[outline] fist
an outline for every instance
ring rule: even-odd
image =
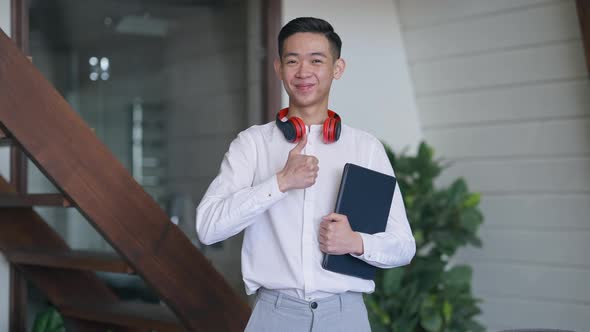
[[[301,153],[307,142],[307,133],[303,137],[293,149],[289,153],[287,161],[284,167],[277,175],[279,189],[283,192],[292,189],[305,189],[315,184],[319,169],[318,160],[315,156],[308,156]]]
[[[323,217],[320,224],[319,235],[320,250],[327,254],[340,255],[352,253],[360,256],[364,252],[362,238],[359,233],[353,231],[350,226],[347,216],[335,213],[332,213]]]

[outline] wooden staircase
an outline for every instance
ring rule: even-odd
[[[0,145],[11,146],[14,151],[21,151],[60,189],[61,194],[27,194],[22,185],[10,184],[0,177],[0,249],[12,265],[41,290],[63,315],[74,331],[214,331],[243,331],[250,313],[249,307],[233,291],[223,278],[169,219],[159,206],[134,180],[123,166],[98,139],[92,131],[9,38],[0,31]],[[77,208],[119,254],[113,255],[71,250],[31,207],[41,205]],[[106,284],[96,276],[95,271],[137,274],[154,290],[166,305],[130,303],[120,300]],[[20,163],[13,160],[13,169]]]

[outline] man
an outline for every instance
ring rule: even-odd
[[[332,213],[334,207],[344,164],[349,162],[390,175],[394,174],[382,144],[370,134],[340,123],[339,115],[327,109],[332,80],[341,78],[346,64],[340,57],[341,40],[327,21],[314,18],[297,18],[285,25],[279,33],[279,60],[275,60],[275,69],[289,96],[289,108],[280,111],[276,121],[247,128],[232,142],[224,158],[218,175],[211,184],[197,209],[196,226],[200,240],[206,244],[218,242],[245,230],[242,252],[242,272],[247,294],[257,293],[257,302],[245,331],[371,331],[361,293],[374,291],[374,282],[325,270],[320,266],[324,253],[337,255],[348,254],[380,268],[391,268],[409,263],[415,253],[415,244],[407,219],[400,190],[396,188],[385,233],[365,234],[352,231],[346,216]],[[357,110],[368,113],[372,110]]]

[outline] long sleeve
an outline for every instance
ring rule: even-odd
[[[255,144],[248,131],[242,131],[231,144],[223,159],[219,173],[208,188],[196,211],[196,230],[201,242],[207,245],[224,240],[238,233],[255,221],[254,217],[263,212],[287,195],[279,190],[276,174],[254,186],[253,182],[257,158]]]
[[[416,251],[415,241],[410,228],[406,214],[402,196],[399,186],[396,186],[385,232],[370,234],[360,233],[363,241],[364,253],[361,255],[352,255],[372,265],[382,268],[391,268],[408,264],[414,256]],[[370,164],[370,168],[383,173],[394,176],[394,172],[392,168],[382,144],[378,140],[374,148]]]

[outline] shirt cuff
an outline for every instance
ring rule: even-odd
[[[373,248],[370,234],[363,233],[359,232],[361,236],[363,243],[363,254],[361,255],[349,254],[352,256],[360,259],[367,262],[374,261],[375,261],[375,254]]]
[[[276,174],[270,178],[263,182],[259,184],[258,196],[259,200],[258,204],[264,205],[273,203],[281,199],[289,193],[285,192],[281,192],[279,188],[277,176]]]

